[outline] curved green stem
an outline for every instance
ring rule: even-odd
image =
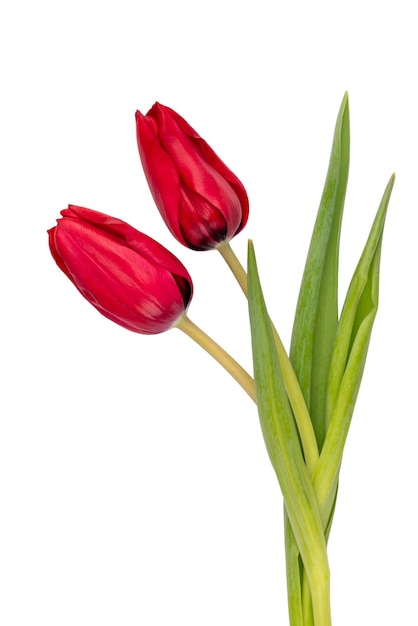
[[[301,439],[305,460],[309,475],[312,475],[317,463],[319,457],[318,448],[314,431],[307,407],[292,365],[278,333],[273,324],[271,322],[273,334],[286,391],[290,402]],[[247,275],[243,267],[228,242],[223,244],[217,248],[231,270],[245,295],[248,299]]]
[[[230,374],[247,393],[254,402],[256,401],[254,382],[250,375],[222,348],[202,330],[195,324],[184,314],[177,323],[176,326],[191,338],[223,366],[226,371]]]
[[[220,253],[228,265],[240,286],[246,297],[248,297],[247,274],[245,270],[229,244],[229,241],[220,245],[217,249]]]

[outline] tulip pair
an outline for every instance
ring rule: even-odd
[[[48,231],[50,250],[57,264],[87,300],[103,315],[127,329],[144,334],[160,333],[178,324],[189,305],[193,291],[192,280],[183,264],[160,244],[118,219],[82,207],[70,206],[61,214],[56,226]],[[137,141],[143,168],[155,202],[170,231],[184,245],[197,251],[215,248],[228,241],[244,227],[248,218],[248,199],[243,185],[188,123],[171,109],[155,103],[146,116],[136,112]]]
[[[250,241],[248,249],[248,276],[227,242],[244,227],[248,217],[248,198],[241,183],[188,124],[172,110],[156,103],[146,116],[136,113],[138,146],[145,174],[158,209],[172,233],[182,244],[197,250],[217,248],[227,262],[248,298],[254,379],[228,354],[189,319],[186,313],[193,293],[192,280],[181,262],[159,244],[120,220],[79,207],[70,206],[49,232],[51,252],[58,265],[87,300],[104,315],[129,330],[147,334],[158,333],[175,326],[191,337],[223,366],[256,403],[266,447],[284,498],[286,559],[290,624],[331,626],[330,583],[327,543],[332,524],[343,452],[364,368],[378,303],[380,254],[386,213],[394,181],[392,176],[384,193],[369,236],[350,284],[341,313],[338,309],[338,275],[340,230],[348,177],[350,138],[348,100],[345,93],[336,124],[328,172],[301,283],[292,334],[291,350],[288,355],[268,313],[258,273],[254,249]]]

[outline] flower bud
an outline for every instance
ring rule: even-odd
[[[122,221],[99,212],[71,205],[61,212],[62,218],[57,220],[57,225],[48,231],[50,250],[55,261],[84,297],[104,316],[129,330],[144,334],[157,334],[173,327],[189,305],[193,291],[192,280],[182,263],[160,244]]]
[[[249,209],[248,197],[242,184],[210,147],[182,117],[173,110],[160,104],[156,103],[145,116],[136,111],[136,123],[138,147],[143,167],[152,195],[161,214],[169,229],[179,242],[192,249],[203,250],[214,248],[227,241],[243,229],[248,219]]]

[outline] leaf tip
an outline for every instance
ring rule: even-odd
[[[248,239],[248,258],[254,258],[255,256],[254,246],[253,241],[252,239]]]

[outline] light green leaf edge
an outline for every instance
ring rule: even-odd
[[[314,491],[305,464],[297,430],[282,378],[270,320],[267,311],[259,279],[253,245],[249,241],[248,254],[248,296],[254,370],[254,378],[259,416],[265,444],[283,494],[286,510],[312,591],[314,615],[317,623],[326,626],[331,623],[329,600],[329,569],[325,542],[320,513]]]
[[[329,527],[344,447],[364,370],[371,333],[378,306],[380,261],[382,240],[386,214],[395,178],[394,174],[390,179],[385,190],[366,244],[349,286],[339,324],[330,369],[327,399],[328,428],[326,437],[320,457],[312,478],[324,526],[329,533]]]
[[[307,257],[296,309],[291,341],[290,358],[307,404],[320,450],[325,437],[325,408],[328,373],[338,322],[338,258],[341,224],[348,177],[350,140],[348,96],[346,92],[342,101],[336,123],[327,175]]]

